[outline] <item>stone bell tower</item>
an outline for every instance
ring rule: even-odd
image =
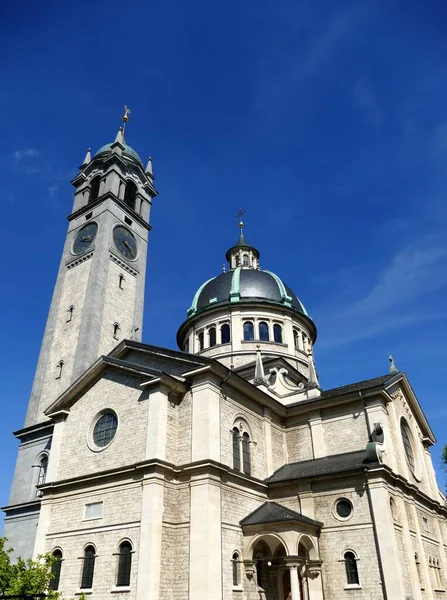
[[[21,440],[9,505],[6,510],[4,534],[17,553],[25,557],[32,554],[39,504],[36,485],[44,482],[47,465],[51,457],[51,439],[53,424],[44,413],[45,409],[100,356],[109,353],[123,338],[141,340],[146,263],[151,203],[156,194],[150,158],[145,169],[139,155],[125,141],[125,129],[130,111],[126,107],[123,127],[119,129],[114,142],[101,147],[94,156],[88,151],[77,175],[72,182],[75,192],[73,209],[68,218],[69,224],[28,407],[24,428],[14,434]]]

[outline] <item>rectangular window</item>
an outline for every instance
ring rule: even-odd
[[[103,506],[103,502],[96,502],[98,503],[94,503],[86,504],[85,507],[84,520],[95,519],[97,519],[102,518]]]

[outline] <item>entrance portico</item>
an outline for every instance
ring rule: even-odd
[[[267,502],[241,521],[244,534],[244,550],[243,555],[246,577],[245,588],[247,600],[313,600],[322,600],[321,561],[318,552],[318,538],[322,524],[297,513],[275,502]]]

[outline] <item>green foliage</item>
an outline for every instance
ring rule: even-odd
[[[442,455],[442,459],[444,463],[444,464],[447,468],[447,445],[443,448]]]
[[[62,596],[59,592],[49,589],[49,585],[53,576],[51,571],[51,567],[57,559],[49,554],[38,556],[36,560],[29,559],[25,560],[19,557],[15,563],[12,562],[10,555],[13,549],[7,547],[7,538],[0,538],[0,595],[21,595],[46,594],[49,600],[63,600]],[[80,595],[79,600],[85,600],[84,595]]]

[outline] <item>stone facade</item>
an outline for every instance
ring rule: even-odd
[[[89,156],[75,181],[75,201],[24,429],[15,433],[21,442],[4,532],[23,557],[62,552],[59,590],[69,598],[84,592],[97,600],[124,598],[135,600],[414,600],[447,600],[447,511],[445,498],[437,486],[429,450],[436,440],[405,375],[394,370],[378,378],[323,391],[319,384],[312,352],[317,329],[297,297],[276,275],[259,269],[259,254],[243,237],[226,253],[232,274],[229,295],[221,296],[217,286],[199,308],[200,287],[178,336],[181,352],[140,343],[149,212],[155,190],[150,166],[145,169],[119,131],[115,143],[102,148],[92,160]],[[78,256],[73,255],[73,243],[86,221],[99,224],[95,242]],[[129,242],[118,251],[113,234],[117,225],[126,226],[139,251],[134,253]],[[228,325],[224,339],[214,337],[223,325]]]

